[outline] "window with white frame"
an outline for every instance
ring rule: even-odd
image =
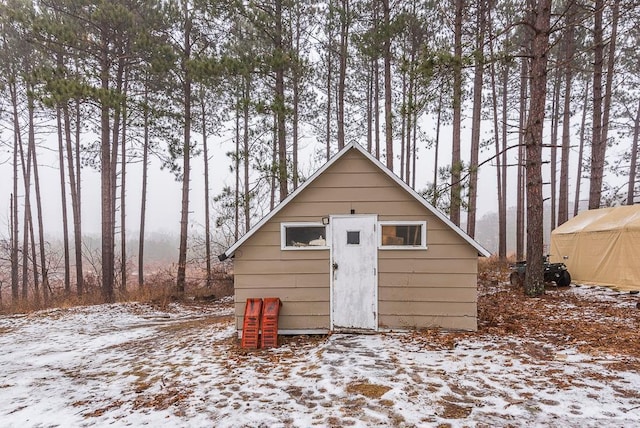
[[[381,249],[426,249],[426,221],[385,221],[379,223],[379,244]]]
[[[308,250],[319,249],[328,249],[327,242],[326,226],[321,223],[281,223],[281,249],[293,249],[297,250],[304,249]]]

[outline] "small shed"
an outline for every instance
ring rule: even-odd
[[[279,321],[279,334],[321,334],[333,331],[392,331],[436,327],[465,330],[477,330],[477,276],[478,256],[489,256],[488,252],[357,143],[351,143],[340,151],[218,258],[222,259],[233,257],[236,325],[241,337],[245,304],[248,298],[278,297],[282,302]]]
[[[551,232],[550,261],[564,261],[574,281],[579,283],[605,285],[627,291],[640,290],[640,268],[638,262],[640,258],[640,205],[631,205],[583,211]]]

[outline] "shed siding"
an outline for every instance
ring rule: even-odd
[[[279,324],[280,330],[328,330],[330,326],[330,251],[326,249],[302,250],[281,250],[280,224],[284,222],[320,222],[322,217],[350,213],[352,209],[358,214],[377,214],[379,221],[427,221],[427,250],[378,250],[379,326],[386,329],[425,328],[436,326],[447,328],[472,330],[476,328],[476,309],[477,251],[406,192],[355,149],[345,154],[291,201],[276,215],[236,250],[234,264],[236,321],[238,330],[242,329],[242,320],[246,298],[252,297],[279,297],[283,302]]]

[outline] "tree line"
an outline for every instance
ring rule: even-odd
[[[200,158],[204,164],[205,234],[207,284],[211,279],[212,238],[216,232],[232,242],[308,178],[298,157],[306,141],[312,141],[317,162],[325,161],[349,142],[358,142],[401,178],[475,237],[477,199],[495,190],[498,202],[498,257],[506,258],[507,195],[516,194],[516,257],[529,259],[531,274],[526,277],[529,294],[541,293],[543,204],[546,197],[551,205],[551,229],[578,212],[580,199],[587,199],[590,209],[617,202],[632,204],[637,196],[637,149],[640,124],[640,57],[636,49],[640,36],[640,5],[631,0],[556,1],[462,0],[433,1],[347,0],[221,0],[171,0],[163,2],[144,0],[1,0],[0,5],[0,122],[2,126],[3,168],[12,168],[12,184],[2,187],[2,198],[10,199],[9,231],[2,241],[2,257],[9,261],[12,301],[32,296],[50,298],[48,247],[45,241],[38,157],[44,151],[57,153],[64,239],[63,264],[65,293],[85,293],[82,220],[83,168],[100,170],[101,222],[100,283],[106,302],[115,300],[116,286],[127,289],[127,269],[115,265],[128,259],[126,216],[139,216],[138,285],[144,285],[144,252],[148,167],[154,156],[182,182],[179,251],[176,275],[176,290],[184,291],[186,279],[192,162]],[[226,156],[235,182],[216,195],[209,194],[209,160]],[[132,161],[142,163],[141,212],[129,213],[126,204],[128,168]],[[493,169],[496,187],[478,191],[479,169]],[[210,145],[223,137],[233,141],[233,151],[223,154]],[[416,181],[417,171],[428,168],[434,173],[430,181]],[[470,142],[463,141],[463,127],[470,127]],[[433,158],[419,156],[429,150]]]

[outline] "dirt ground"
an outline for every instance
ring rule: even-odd
[[[550,287],[540,298],[525,298],[522,290],[508,285],[503,272],[480,274],[478,302],[479,329],[475,332],[448,332],[433,329],[400,334],[304,336],[280,337],[280,348],[254,351],[242,349],[234,331],[232,299],[147,304],[127,303],[47,310],[24,315],[0,316],[0,425],[9,427],[74,426],[298,427],[320,426],[327,427],[509,427],[524,426],[581,427],[640,427],[640,348],[636,337],[640,319],[638,296],[601,287]]]

